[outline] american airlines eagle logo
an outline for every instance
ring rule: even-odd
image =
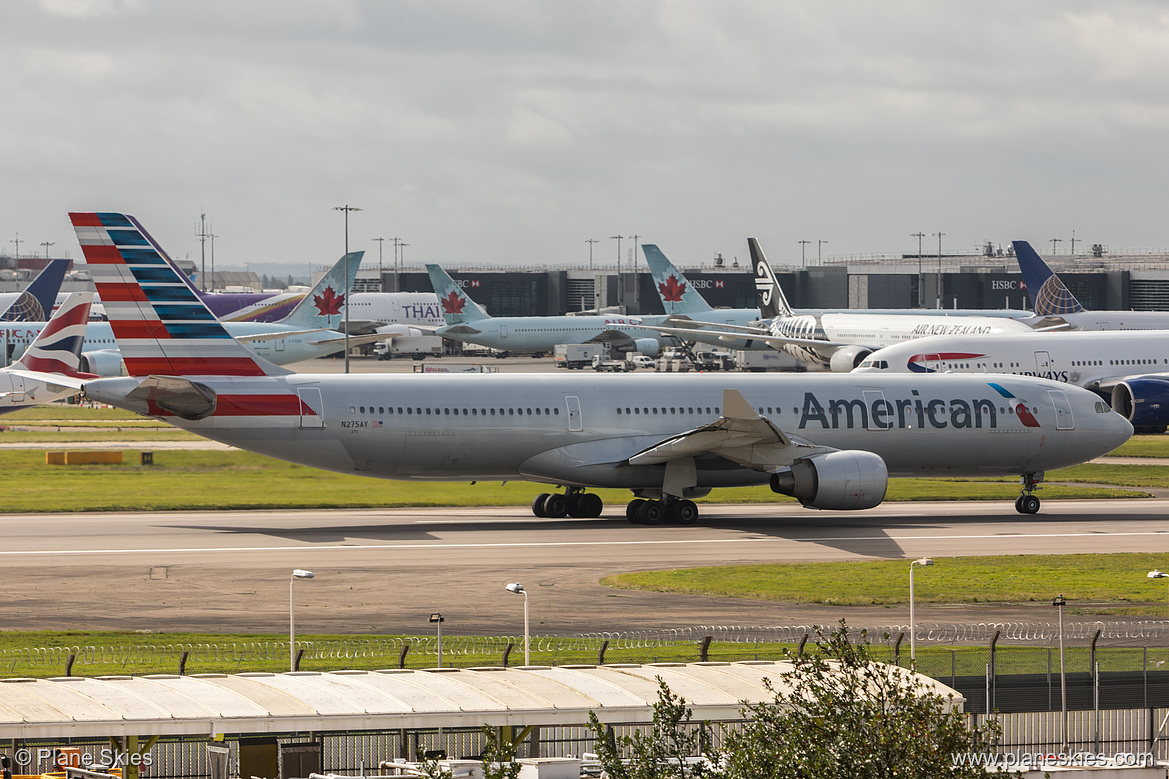
[[[453,290],[446,296],[439,299],[445,314],[458,314],[462,313],[465,306],[466,299]]]
[[[345,300],[345,295],[338,295],[330,285],[321,294],[313,296],[313,302],[321,316],[331,316],[340,314]]]
[[[668,277],[665,283],[658,283],[659,292],[664,301],[669,302],[678,302],[682,300],[687,288],[687,284],[683,282],[679,282],[676,276],[672,274]]]

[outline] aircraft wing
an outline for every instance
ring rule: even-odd
[[[1150,378],[1164,380],[1169,380],[1169,373],[1163,372],[1148,372],[1114,376],[1101,378],[1080,386],[1082,386],[1087,389],[1099,392],[1109,393],[1119,384],[1124,381]]]
[[[443,330],[443,335],[477,335],[483,331],[466,324],[456,324],[454,325],[447,325],[437,329]],[[415,325],[409,325],[412,327]]]
[[[680,328],[660,326],[640,325],[647,329],[678,336],[684,339],[688,336],[714,336],[726,341],[733,341],[748,338],[766,343],[777,348],[787,345],[795,345],[813,348],[827,357],[839,349],[856,345],[841,342],[785,336],[738,326],[724,325],[707,328]]]
[[[795,458],[831,449],[797,443],[770,421],[759,416],[738,390],[726,389],[724,393],[722,416],[713,423],[673,436],[644,449],[629,457],[627,461],[630,465],[658,465],[675,459],[708,455],[717,455],[749,468],[766,472],[772,472],[792,463]]]
[[[73,389],[80,390],[85,382],[96,377],[91,374],[85,374],[74,377],[61,374],[47,373],[36,371],[8,368],[5,372],[42,384],[48,387],[50,391],[58,392]]]
[[[355,335],[350,335],[348,339],[350,346],[358,346],[386,340],[391,340],[398,336],[388,333],[371,333],[373,334]],[[343,335],[313,341],[309,342],[314,345],[334,345],[344,346],[346,339]]]
[[[324,331],[328,328],[315,328],[313,329],[283,331],[268,333],[248,335],[239,335],[235,336],[236,340],[242,343],[258,342],[276,340],[288,337]]]

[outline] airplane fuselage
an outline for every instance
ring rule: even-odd
[[[85,385],[89,397],[140,413],[155,415],[199,435],[278,458],[330,470],[391,479],[458,480],[522,479],[557,484],[638,489],[662,484],[662,466],[631,466],[625,461],[645,447],[719,419],[724,389],[738,389],[754,408],[812,454],[819,447],[866,450],[880,455],[892,476],[981,476],[1032,473],[1077,463],[1111,450],[1129,437],[1132,427],[1086,391],[1024,377],[874,376],[870,383],[849,375],[670,375],[567,377],[556,375],[294,375],[250,378],[198,377],[198,383],[216,393],[215,411],[204,419],[186,420],[126,395],[140,380],[132,378],[101,379]],[[766,484],[770,475],[712,456],[697,461],[697,485],[702,488]]]

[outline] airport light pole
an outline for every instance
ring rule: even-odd
[[[801,266],[806,268],[806,245],[810,243],[810,240],[801,240],[797,242],[801,245]]]
[[[289,625],[290,647],[290,671],[296,671],[295,627],[295,611],[294,588],[296,579],[310,579],[314,578],[314,574],[310,571],[300,569],[296,569],[292,571],[290,579],[290,592],[289,609],[290,621]]]
[[[915,664],[915,651],[916,637],[914,587],[914,566],[930,566],[934,565],[934,561],[927,557],[912,561],[910,565],[909,578],[910,633],[911,643],[911,664]]]
[[[1066,674],[1064,644],[1063,608],[1066,604],[1066,600],[1062,594],[1056,596],[1052,602],[1052,606],[1058,608],[1059,618],[1059,638],[1060,660],[1061,694],[1062,725],[1061,730],[1061,751],[1066,752],[1067,746],[1068,719],[1067,708]]]
[[[942,237],[946,235],[945,233],[940,231],[931,235],[938,237],[938,265],[937,278],[936,301],[936,308],[940,310],[942,307]]]
[[[335,210],[344,212],[345,230],[345,251],[344,262],[345,284],[344,312],[345,360],[344,371],[347,375],[350,371],[350,300],[352,292],[349,279],[349,213],[364,210],[347,204],[340,207],[334,207]]]
[[[378,277],[379,279],[379,289],[384,290],[384,284],[382,283],[383,263],[383,250],[385,238],[383,237],[377,237],[379,238],[370,239],[379,243],[379,263],[378,267],[379,273]]]
[[[429,618],[429,622],[436,625],[437,637],[438,667],[443,668],[442,633],[442,624],[444,620],[442,613],[432,613]]]
[[[50,257],[49,252],[49,247],[56,244],[54,242],[44,241],[46,242],[41,242],[41,246],[45,247],[45,257],[47,261]]]
[[[21,241],[19,238],[19,234],[17,231],[15,240],[9,241],[14,243],[16,247],[15,252],[15,259],[19,260],[20,256],[19,249]]]
[[[594,267],[593,254],[593,245],[599,241],[596,239],[586,239],[586,241],[589,245],[589,267],[592,271]]]
[[[923,309],[924,305],[923,275],[922,260],[922,240],[926,234],[918,232],[910,235],[917,238],[919,246],[918,251],[918,307]]]
[[[1050,240],[1052,240],[1053,247],[1052,252],[1053,257],[1057,252],[1056,245],[1062,241],[1062,239],[1054,238]]]
[[[634,234],[631,236],[634,241],[633,258],[633,271],[636,280],[638,258],[638,244],[639,234]]]
[[[822,245],[828,243],[828,240],[818,239],[818,257],[817,255],[818,264],[822,264]]]
[[[524,595],[524,646],[525,666],[530,665],[530,641],[529,622],[528,595],[522,584],[518,582],[513,582],[505,585],[505,589],[510,592]]]
[[[394,292],[400,292],[399,266],[398,259],[398,248],[401,243],[401,239],[398,237],[393,237],[394,248]]]
[[[618,306],[622,308],[621,313],[624,313],[624,295],[621,272],[621,241],[624,236],[620,235],[610,236],[617,241],[617,269],[618,291]]]

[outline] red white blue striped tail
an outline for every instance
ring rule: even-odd
[[[67,376],[88,378],[94,375],[80,372],[80,357],[85,335],[93,293],[72,293],[52,316],[15,365],[28,370],[46,373],[62,374]]]
[[[285,375],[291,372],[267,362],[232,338],[202,301],[166,260],[162,249],[132,216],[110,212],[69,214],[116,339],[129,376],[167,375],[178,376],[246,376]]]

